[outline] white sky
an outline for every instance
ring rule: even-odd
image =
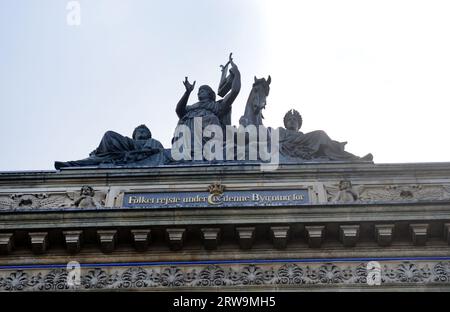
[[[361,156],[372,151],[376,163],[450,161],[450,147],[446,139],[450,126],[447,122],[450,100],[450,1],[423,1],[367,1],[193,0],[189,1],[107,0],[80,0],[82,11],[82,25],[70,28],[66,23],[66,0],[5,0],[0,2],[0,145],[0,170],[52,169],[54,160],[72,160],[84,158],[96,147],[105,131],[112,130],[130,136],[135,126],[144,123],[150,127],[154,137],[168,147],[177,121],[175,106],[184,89],[182,82],[186,74],[199,85],[209,84],[216,89],[220,75],[219,65],[224,63],[231,51],[242,74],[243,89],[233,106],[233,123],[237,124],[244,108],[254,75],[272,77],[271,91],[265,113],[265,125],[274,127],[281,126],[284,113],[291,108],[299,110],[304,120],[302,131],[324,130],[335,140],[348,141],[347,150]],[[189,102],[195,101],[195,92]]]

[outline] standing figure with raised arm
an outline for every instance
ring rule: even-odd
[[[209,138],[204,138],[202,134],[205,127],[212,125],[217,125],[223,129],[226,125],[230,125],[231,106],[238,95],[241,87],[241,79],[239,70],[230,55],[229,63],[231,64],[230,72],[233,78],[230,91],[221,99],[216,101],[216,94],[210,86],[206,85],[200,86],[198,90],[198,102],[191,105],[187,105],[189,97],[195,86],[195,80],[193,84],[188,81],[188,77],[186,77],[183,83],[185,87],[185,92],[178,103],[176,108],[176,112],[179,118],[178,125],[185,125],[190,129],[191,135],[191,145],[193,147],[194,137],[202,138],[202,147]],[[200,117],[202,122],[201,133],[198,133],[201,129],[194,129],[194,118]],[[174,136],[174,140],[178,140],[178,138]]]

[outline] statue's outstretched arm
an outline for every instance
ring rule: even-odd
[[[231,59],[230,63],[231,65],[230,72],[232,72],[234,76],[231,89],[229,93],[223,98],[222,105],[229,106],[231,106],[234,101],[238,95],[240,91],[241,87],[241,78],[240,73],[238,68]]]
[[[180,119],[185,115],[186,111],[186,107],[189,97],[190,93],[193,91],[195,84],[195,80],[193,84],[190,84],[187,77],[185,77],[185,81],[183,83],[185,87],[186,91],[185,92],[179,101],[176,108],[176,112],[178,116]]]
[[[74,203],[74,206],[78,207],[78,206],[85,197],[86,196],[81,196],[81,197],[77,199]]]

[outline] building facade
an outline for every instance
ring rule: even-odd
[[[57,171],[0,173],[0,291],[69,291],[112,290],[177,291],[254,290],[271,291],[294,290],[298,291],[393,290],[450,290],[450,163],[392,164],[330,162],[326,163],[284,164],[274,171],[262,171],[258,164],[207,164],[145,168],[70,168]]]

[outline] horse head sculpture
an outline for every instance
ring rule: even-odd
[[[239,119],[239,124],[243,126],[253,125],[258,126],[263,124],[262,121],[263,117],[262,112],[266,105],[266,99],[269,94],[270,88],[271,78],[269,74],[267,81],[264,77],[259,79],[255,76],[253,86],[248,98],[245,109],[244,115]]]

